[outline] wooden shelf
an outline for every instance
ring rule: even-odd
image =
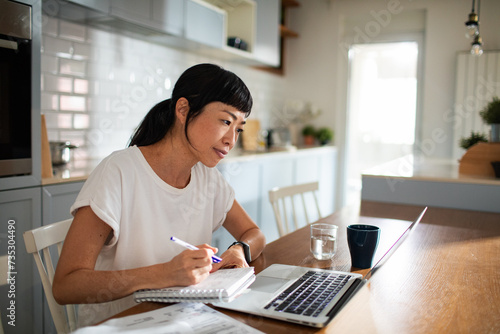
[[[281,3],[282,7],[296,7],[300,6],[300,3],[298,1],[294,0],[282,0]]]
[[[280,36],[284,38],[295,38],[299,37],[299,34],[296,32],[286,27],[287,26],[280,25]]]

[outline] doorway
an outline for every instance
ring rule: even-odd
[[[346,179],[344,203],[348,205],[358,203],[361,197],[361,175],[365,170],[384,163],[413,153],[413,146],[415,142],[417,106],[417,92],[418,42],[392,42],[390,43],[356,44],[350,46],[349,53],[349,72],[347,110],[345,175]]]

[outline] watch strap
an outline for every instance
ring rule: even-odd
[[[243,248],[245,259],[247,263],[249,263],[251,262],[251,258],[250,247],[247,243],[240,241],[235,241],[237,242],[233,242],[228,248],[228,249],[235,245],[241,245]]]

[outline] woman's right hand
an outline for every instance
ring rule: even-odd
[[[111,271],[94,269],[100,251],[112,232],[111,227],[105,223],[87,206],[78,210],[66,237],[56,271],[53,284],[53,296],[59,304],[74,304],[106,302],[127,296],[140,289],[157,289],[172,286],[185,286],[199,283],[207,277],[212,267],[211,256],[218,250],[208,245],[200,245],[198,250],[187,250],[175,256],[170,262],[131,269]]]
[[[165,287],[170,286],[184,286],[193,285],[199,283],[208,277],[212,268],[212,257],[217,251],[217,249],[206,244],[198,246],[199,250],[186,250],[177,255],[169,262],[163,264],[163,277],[169,277]]]

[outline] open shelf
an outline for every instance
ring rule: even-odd
[[[296,32],[283,25],[280,25],[280,36],[284,38],[295,38],[299,37],[299,34]]]
[[[255,27],[256,21],[255,6],[255,2],[251,0],[241,0],[237,1],[231,0],[203,0],[206,2],[226,12],[226,25],[225,29],[226,33],[226,39],[225,43],[227,46],[228,38],[236,37],[247,43],[247,48],[246,52],[252,53],[255,40]],[[245,52],[245,50],[229,47],[241,51]]]
[[[296,7],[300,6],[300,3],[298,1],[294,0],[282,0],[281,3],[282,7]]]

